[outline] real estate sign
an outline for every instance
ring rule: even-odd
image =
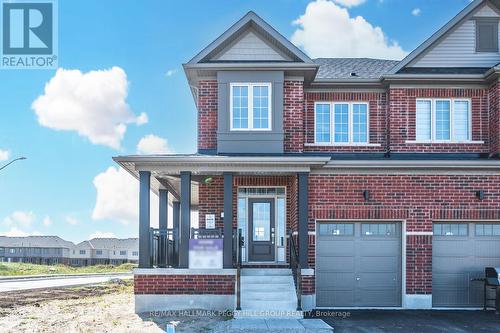
[[[223,269],[223,239],[191,239],[189,242],[189,269]]]

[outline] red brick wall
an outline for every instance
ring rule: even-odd
[[[489,132],[488,89],[482,89],[424,88],[391,88],[389,91],[389,118],[390,148],[391,152],[432,152],[455,153],[489,153]],[[472,140],[477,141],[484,141],[484,144],[449,144],[445,143],[437,144],[433,143],[427,144],[422,144],[406,143],[407,140],[415,140],[416,136],[416,98],[470,98],[472,103],[471,107],[472,113]]]
[[[304,96],[303,81],[290,81],[286,80],[284,83],[284,101],[283,118],[284,140],[284,152],[302,152],[304,147]]]
[[[208,149],[212,150],[217,148],[217,120],[218,98],[218,88],[216,80],[203,80],[199,82],[198,97],[198,149]]]
[[[303,296],[304,295],[310,295],[315,294],[315,275],[311,276],[307,275],[309,276],[302,276],[301,287]]]
[[[314,144],[315,138],[315,130],[314,125],[315,121],[314,112],[314,106],[315,102],[323,101],[327,102],[346,101],[348,102],[353,101],[365,102],[369,103],[369,143],[380,144],[380,146],[330,146],[326,145],[320,146],[305,146],[304,151],[339,152],[382,152],[386,150],[387,124],[386,113],[387,115],[387,98],[386,93],[368,92],[306,92],[305,103],[306,112],[305,119],[305,140],[306,144]]]
[[[136,295],[141,294],[162,294],[173,295],[194,294],[235,295],[235,275],[139,275],[134,276],[134,292]]]
[[[498,82],[492,86],[489,91],[490,107],[490,141],[490,150],[491,154],[500,154],[500,83]]]
[[[309,176],[309,230],[315,230],[315,219],[357,219],[380,220],[406,220],[406,231],[421,231],[432,232],[432,220],[477,220],[500,219],[500,176],[496,175],[376,175],[314,175]],[[432,285],[432,265],[431,236],[421,237],[409,236],[407,246],[407,293],[431,293]],[[310,240],[310,266],[315,267],[314,256],[315,244]],[[485,190],[485,197],[482,201],[476,197],[476,190]],[[365,189],[370,191],[370,201],[364,201],[362,193]]]

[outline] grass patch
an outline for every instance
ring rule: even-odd
[[[99,273],[120,272],[129,272],[134,268],[138,265],[129,263],[118,265],[98,265],[82,267],[73,267],[65,265],[42,265],[27,263],[0,263],[0,276],[29,275],[61,274]]]

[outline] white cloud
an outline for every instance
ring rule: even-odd
[[[9,159],[10,157],[10,152],[7,150],[0,149],[0,161],[5,161]]]
[[[375,27],[367,21],[361,16],[351,17],[347,9],[340,7],[331,1],[323,0],[317,0],[307,5],[305,13],[292,23],[298,26],[291,38],[292,42],[301,47],[313,58],[320,57],[369,57],[387,59],[401,59],[407,54],[395,41],[389,41],[380,27]]]
[[[336,3],[343,6],[348,7],[352,7],[357,6],[362,4],[367,0],[332,0]]]
[[[67,219],[65,219],[68,224],[73,225],[73,226],[78,224],[78,220],[73,217],[69,216],[67,217],[65,218]]]
[[[43,234],[39,233],[41,232],[35,231],[31,233],[25,232],[21,230],[16,227],[12,227],[9,231],[1,233],[0,232],[0,236],[15,237],[24,237],[32,235],[35,236],[39,236]]]
[[[412,10],[411,14],[414,16],[420,16],[421,14],[421,10],[420,8],[416,8]]]
[[[162,154],[173,153],[173,150],[169,147],[166,139],[150,134],[140,139],[137,145],[137,154]]]
[[[11,215],[5,217],[3,221],[4,225],[11,227],[18,227],[27,228],[31,227],[31,226],[35,219],[36,218],[33,212],[18,211],[14,211]]]
[[[104,220],[102,219],[114,220],[126,225],[131,224],[137,224],[139,217],[139,182],[125,170],[121,168],[109,167],[107,170],[99,174],[94,178],[93,183],[97,190],[96,203],[92,215],[93,220]],[[158,197],[151,193],[151,209],[150,214],[151,222],[151,226],[158,226]]]
[[[49,216],[45,216],[42,222],[45,227],[48,227],[52,225],[53,223],[52,219]]]
[[[117,66],[107,70],[100,70],[83,73],[77,70],[58,69],[55,75],[45,86],[44,94],[40,96],[33,102],[32,107],[36,114],[40,125],[57,130],[75,131],[80,135],[86,137],[94,144],[99,144],[119,149],[128,124],[134,123],[140,125],[148,121],[145,112],[138,116],[134,115],[126,101],[128,90],[128,83],[125,71]]]
[[[165,76],[170,77],[174,75],[176,72],[177,74],[177,69],[169,69],[165,74]]]
[[[95,238],[116,238],[116,236],[114,233],[110,232],[105,232],[97,231],[87,237],[89,240]]]

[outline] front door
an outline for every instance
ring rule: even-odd
[[[274,199],[249,199],[248,219],[249,223],[249,248],[249,261],[258,262],[274,262],[275,258],[275,236]]]

